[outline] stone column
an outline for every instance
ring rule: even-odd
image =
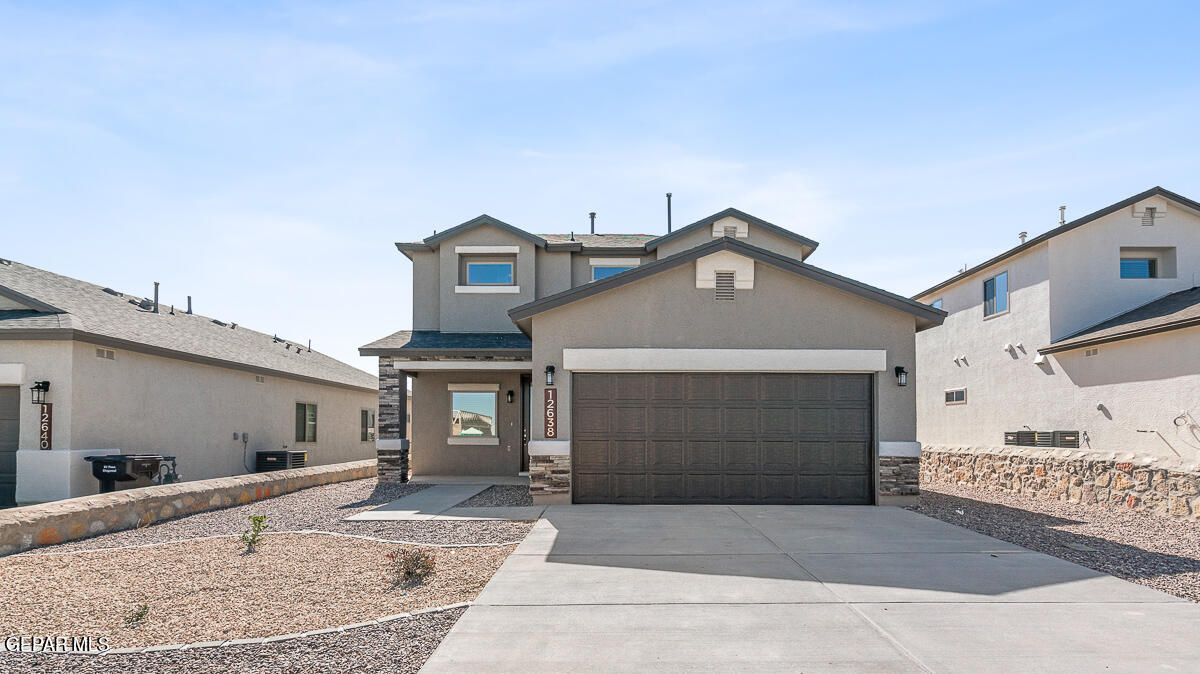
[[[886,506],[907,506],[916,504],[920,491],[919,486],[921,447],[918,442],[879,442],[877,485],[877,505]]]
[[[570,504],[572,499],[571,484],[571,462],[569,441],[533,440],[529,442],[530,468],[530,492],[536,505],[561,505]]]
[[[378,481],[383,482],[407,482],[409,478],[410,454],[410,440],[406,437],[407,397],[407,377],[405,372],[396,368],[392,357],[380,356],[379,361],[379,394],[377,418],[377,437]]]

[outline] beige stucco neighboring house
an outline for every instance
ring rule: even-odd
[[[253,472],[257,450],[306,450],[308,466],[372,458],[378,382],[374,376],[295,342],[156,302],[7,260],[0,260],[0,505],[28,504],[96,493],[99,485],[84,457],[105,453],[175,455],[179,473],[185,481]],[[41,394],[49,408],[33,404],[35,384],[47,387]]]
[[[917,335],[918,439],[929,447],[1014,447],[1073,448],[1187,464],[1200,462],[1200,271],[1200,203],[1157,187],[1045,232],[912,298],[942,308],[949,314],[943,325]]]
[[[782,503],[889,504],[910,501],[917,492],[916,387],[907,377],[916,362],[914,334],[942,322],[942,311],[809,265],[817,242],[734,208],[664,234],[534,234],[484,215],[418,242],[396,244],[413,265],[413,327],[361,347],[360,354],[379,357],[380,384],[378,453],[381,479],[405,480],[411,475],[513,475],[528,471],[534,500],[540,503]],[[402,395],[412,379],[412,436],[401,421]]]

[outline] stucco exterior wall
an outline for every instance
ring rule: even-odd
[[[876,377],[876,400],[878,411],[877,441],[912,441],[915,437],[915,394],[921,378],[915,367],[914,316],[760,263],[756,265],[754,290],[739,290],[735,302],[715,302],[712,289],[697,289],[694,264],[687,264],[533,317],[533,372],[541,373],[549,363],[557,367],[556,383],[560,403],[559,440],[571,438],[571,376],[563,369],[562,348],[615,347],[702,348],[886,349],[888,370]],[[533,377],[534,420],[531,437],[545,440],[540,407],[545,385],[544,376]],[[900,388],[889,372],[898,364],[910,370],[909,386]]]
[[[536,283],[536,246],[528,240],[494,227],[485,225],[472,229],[452,238],[440,242],[438,250],[439,259],[438,280],[440,328],[443,332],[516,332],[517,329],[507,315],[507,309],[535,300]],[[520,250],[516,257],[514,280],[521,290],[517,293],[456,293],[455,287],[460,284],[459,256],[455,251],[455,246],[518,246]]]
[[[768,249],[783,255],[799,260],[804,258],[803,246],[795,241],[778,235],[749,223],[746,237],[738,237],[738,241],[762,248]],[[654,251],[657,259],[662,259],[712,241],[714,238],[711,227],[703,227],[665,242]]]
[[[1168,294],[1193,287],[1200,282],[1200,218],[1177,205],[1159,197],[1153,197],[1133,206],[1111,214],[1049,240],[1051,279],[1050,313],[1051,338],[1056,340]],[[1175,277],[1171,278],[1141,279],[1122,279],[1118,273],[1121,247],[1174,247],[1176,251]],[[1140,219],[1133,218],[1133,209],[1141,210],[1148,204],[1157,205],[1160,215],[1153,226],[1143,226]]]
[[[568,251],[560,251],[550,252],[543,249],[537,249],[535,254],[536,264],[536,298],[541,298],[567,290],[572,287],[571,276],[572,253]]]
[[[0,361],[25,363],[26,390],[33,380],[48,379],[52,384],[47,399],[54,404],[53,450],[115,449],[128,453],[163,453],[177,456],[179,471],[185,480],[205,479],[252,472],[255,451],[288,448],[308,450],[310,466],[374,458],[374,442],[360,440],[360,411],[376,409],[377,395],[374,391],[339,388],[269,376],[259,384],[252,373],[115,349],[115,361],[96,357],[96,345],[69,341],[0,341]],[[295,402],[309,402],[318,404],[318,430],[316,443],[295,443]],[[20,449],[37,449],[36,407],[24,404],[21,413]],[[93,480],[84,483],[88,491],[71,496],[97,492],[98,484]],[[233,433],[249,433],[248,444],[233,440]]]
[[[424,371],[412,379],[412,409],[413,418],[410,461],[413,475],[516,475],[521,469],[521,392],[519,371],[460,371],[440,372]],[[461,445],[448,443],[451,423],[451,394],[447,387],[449,383],[498,384],[497,407],[497,431],[499,442],[495,445]],[[511,390],[515,396],[512,403],[506,402],[506,393]]]
[[[412,252],[413,326],[414,330],[438,330],[440,326],[440,293],[438,285],[440,281],[440,255],[438,251],[431,252]]]
[[[615,259],[630,258],[635,258],[639,260],[639,264],[643,265],[655,259],[654,255],[620,254],[611,254],[605,255],[581,252],[572,254],[570,274],[570,281],[571,287],[584,285],[592,281],[592,269],[591,260],[605,258]]]

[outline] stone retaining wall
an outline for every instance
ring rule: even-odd
[[[172,517],[242,504],[319,485],[376,476],[375,459],[343,463],[131,489],[28,506],[0,510],[0,555],[9,554],[40,546],[141,526]]]
[[[1188,520],[1200,520],[1200,464],[1123,454],[1079,450],[1006,447],[964,448],[926,445],[922,451],[920,479],[925,482],[945,482],[1103,507],[1124,508],[1153,515]]]

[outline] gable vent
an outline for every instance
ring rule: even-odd
[[[738,227],[735,225],[723,225],[723,237],[736,238],[738,233]]]
[[[715,271],[715,299],[719,301],[733,301],[735,298],[735,272],[725,271]]]
[[[1146,207],[1141,218],[1141,224],[1144,226],[1153,226],[1156,215],[1156,207]]]

